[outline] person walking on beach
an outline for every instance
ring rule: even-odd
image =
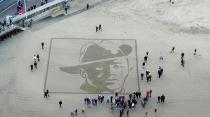
[[[165,96],[166,95],[162,94],[161,99],[161,103],[164,103],[165,101]]]
[[[157,108],[156,109],[155,107],[154,112],[157,113]]]
[[[142,63],[142,68],[145,69],[145,62]]]
[[[158,77],[160,78],[162,76],[163,72],[163,68],[160,67],[162,66],[159,66],[158,71]]]
[[[129,110],[127,110],[127,117],[129,117]]]
[[[81,111],[83,115],[84,113],[85,115],[85,108],[83,107]]]
[[[148,112],[145,112],[145,117],[148,117]]]
[[[162,70],[158,69],[158,76],[160,79],[161,75],[161,71]]]
[[[174,53],[175,49],[175,47],[173,45],[171,52],[169,53]]]
[[[49,90],[47,88],[46,92],[48,98],[49,96]]]
[[[74,117],[74,113],[72,112],[70,113],[71,117]]]
[[[149,92],[149,96],[150,98],[152,94],[152,90],[150,90]]]
[[[44,42],[41,42],[42,49],[44,49]]]
[[[100,23],[99,26],[100,27],[98,27],[101,32],[102,28],[101,24]]]
[[[32,72],[33,68],[33,65],[32,64],[30,66]]]
[[[144,75],[145,74],[141,73],[141,80],[143,80]]]
[[[37,61],[37,56],[35,54],[33,57],[34,62]]]
[[[195,47],[194,51],[194,55],[197,55],[197,49]]]
[[[98,26],[96,26],[96,32],[98,32]]]
[[[184,53],[181,53],[181,59],[185,58],[184,57]]]
[[[76,108],[75,110],[74,113],[75,111],[75,116],[77,116],[78,112],[78,110]]]
[[[148,56],[144,56],[144,62],[148,62],[147,61]]]
[[[149,52],[147,50],[146,55],[147,57],[149,53]]]
[[[120,117],[122,117],[124,113],[124,109],[121,109],[120,112]]]
[[[38,62],[34,61],[34,65],[37,70],[37,63]]]
[[[162,102],[161,101],[161,96],[158,96],[158,103]]]
[[[60,99],[59,103],[60,109],[62,105],[62,101]]]
[[[40,59],[39,54],[37,54],[36,57],[39,63]]]
[[[45,90],[44,94],[44,98],[47,98],[47,92]]]
[[[110,96],[110,102],[112,105],[113,101],[113,96]]]
[[[184,59],[181,59],[181,64],[183,68],[185,63]]]
[[[86,8],[88,11],[89,7],[89,4],[87,3]]]

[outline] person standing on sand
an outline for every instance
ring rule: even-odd
[[[148,112],[145,112],[145,117],[148,117]]]
[[[197,49],[195,47],[194,51],[194,55],[197,55]]]
[[[47,92],[44,92],[44,98],[47,98]]]
[[[36,57],[39,63],[40,59],[39,54],[37,54]]]
[[[101,32],[102,28],[101,24],[100,23],[99,26],[100,27],[98,27]]]
[[[62,106],[62,101],[60,99],[59,103],[60,109]]]
[[[144,62],[148,62],[147,61],[148,56],[145,56],[144,58]]]
[[[33,68],[33,65],[32,64],[30,66],[32,72]]]
[[[34,61],[34,65],[37,70],[37,63],[38,62]]]
[[[41,42],[42,49],[44,49],[44,42]]]
[[[88,11],[89,7],[89,4],[87,3],[86,8]]]
[[[35,54],[33,58],[34,62],[37,61],[37,56]]]
[[[49,96],[49,90],[47,88],[46,92],[48,98]]]
[[[96,32],[98,32],[98,26],[96,26]]]
[[[142,63],[142,68],[145,69],[145,62]]]
[[[145,74],[141,73],[141,80],[143,80],[144,75]]]
[[[77,114],[78,110],[76,108],[75,111],[74,110],[76,117],[78,113]]]
[[[181,59],[185,58],[184,57],[184,53],[181,53]]]
[[[161,101],[161,96],[158,96],[158,103],[162,102]]]
[[[157,108],[156,109],[155,107],[154,112],[157,113]]]
[[[174,53],[175,49],[175,47],[173,45],[171,52],[169,53]]]
[[[183,68],[185,63],[184,59],[181,59],[181,64]]]
[[[127,117],[129,117],[129,110],[127,110]]]

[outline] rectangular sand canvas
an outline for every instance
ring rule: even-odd
[[[63,39],[55,38],[51,40],[51,44],[48,61],[49,61],[48,67],[46,75],[45,89],[49,89],[51,92],[62,93],[90,93],[94,94],[103,93],[112,93],[116,92],[125,93],[136,91],[139,89],[138,81],[137,66],[137,60],[136,41],[131,39],[95,39],[63,38]]]

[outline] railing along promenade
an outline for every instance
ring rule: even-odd
[[[66,0],[56,0],[42,6],[38,7],[37,8],[27,12],[21,15],[18,15],[13,18],[12,19],[12,24],[9,26],[0,27],[1,28],[0,35],[0,41],[2,41],[20,32],[25,30],[25,25],[29,23],[30,19],[33,22],[35,22],[45,18],[51,16],[53,12],[53,9],[57,8],[58,9],[62,9],[64,5],[64,2],[66,2]]]

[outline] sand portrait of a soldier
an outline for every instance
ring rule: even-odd
[[[62,63],[62,64],[53,66],[54,67],[56,66],[56,72],[59,72],[59,74],[63,74],[64,79],[69,79],[69,85],[65,86],[70,88],[68,89],[60,87],[60,92],[65,91],[63,92],[68,92],[69,89],[69,92],[97,93],[112,93],[116,92],[125,93],[131,90],[128,85],[137,85],[137,77],[136,64],[135,59],[136,61],[134,42],[136,41],[124,40],[59,40],[59,42],[66,43],[66,45],[68,41],[75,41],[79,46],[74,46],[79,48],[71,54],[70,50],[66,48],[62,48],[59,50],[67,50],[62,55],[65,53],[67,54],[66,58],[70,57],[77,62],[69,64]],[[62,79],[62,75],[59,80],[54,78],[53,84],[58,80],[57,85]],[[52,48],[57,48],[56,45],[58,44],[57,42],[52,44]],[[54,53],[58,53],[55,51],[60,49],[53,49],[52,53]],[[58,58],[55,54],[53,54],[53,57]],[[50,79],[52,80],[51,77],[56,75],[50,75]],[[59,60],[63,62],[62,57]],[[75,57],[76,52],[79,54]],[[68,46],[73,46],[73,43]],[[47,86],[52,87],[52,84]],[[50,74],[55,74],[51,72]],[[71,89],[70,87],[75,87]],[[75,86],[77,86],[77,90],[76,88]]]

